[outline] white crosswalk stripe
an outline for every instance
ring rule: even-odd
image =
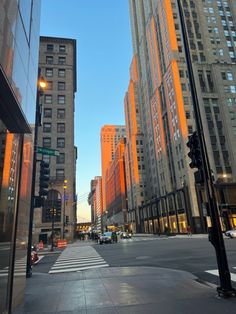
[[[213,269],[215,270],[208,270],[204,272],[220,277],[219,276],[219,274],[218,269]],[[231,272],[230,271],[231,281],[236,282],[236,274]],[[236,267],[232,267],[235,269],[236,269]]]
[[[26,257],[25,257],[23,258],[22,258],[18,260],[16,260],[15,265],[15,276],[25,276],[26,274]],[[0,269],[0,277],[4,277],[8,276],[8,271],[9,267],[5,267],[4,269]]]
[[[76,272],[89,269],[96,268],[107,267],[109,266],[105,261],[97,252],[92,246],[74,247],[72,246],[65,249],[51,268],[49,272],[49,274],[61,273],[66,272]]]

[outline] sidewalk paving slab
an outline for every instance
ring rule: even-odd
[[[204,313],[209,314],[231,314],[235,312],[236,304],[236,299],[220,299],[217,297],[216,290],[206,285],[197,282],[197,278],[188,272],[170,269],[150,267],[108,267],[78,272],[52,275],[48,274],[34,273],[32,278],[27,279],[27,284],[24,303],[16,310],[14,314],[50,314],[54,313],[65,314],[83,313],[90,314],[110,314],[114,313],[119,314],[141,314],[145,313],[152,314],[181,314],[190,312],[194,314]]]

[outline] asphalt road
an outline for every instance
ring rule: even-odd
[[[207,273],[204,271],[217,269],[217,265],[215,251],[213,247],[209,242],[207,238],[198,239],[194,238],[177,238],[173,237],[154,240],[139,241],[125,240],[121,240],[119,243],[110,245],[99,245],[93,246],[97,251],[106,261],[111,267],[128,266],[143,266],[162,267],[187,271],[197,276],[201,280],[210,282],[218,285],[218,277]],[[236,269],[232,269],[236,266],[236,239],[225,239],[225,243],[228,259],[229,268],[231,272],[236,274]],[[236,288],[236,281],[234,284]]]

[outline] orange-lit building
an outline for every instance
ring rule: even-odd
[[[140,114],[140,99],[137,66],[137,57],[134,55],[130,69],[130,80],[128,90],[125,96],[124,105],[125,112],[126,132],[125,162],[126,171],[127,193],[128,207],[127,222],[133,232],[140,232],[140,220],[138,208],[141,206],[144,200],[144,196],[146,184],[146,178],[144,146],[144,139]]]
[[[106,211],[106,190],[105,186],[106,176],[106,172],[108,168],[109,164],[114,158],[115,151],[118,143],[121,138],[125,137],[126,133],[125,130],[125,126],[115,125],[104,125],[101,130],[100,136],[101,150],[102,182],[103,204],[102,212],[105,213]]]
[[[110,162],[106,172],[105,182],[106,196],[106,208],[107,216],[106,214],[107,222],[107,226],[112,226],[121,228],[125,230],[127,223],[127,202],[126,187],[125,166],[124,155],[125,149],[125,145],[126,141],[125,138],[121,138],[117,145],[114,155],[114,159]]]
[[[185,233],[187,225],[191,225],[193,232],[201,232],[206,231],[206,220],[204,210],[206,200],[201,192],[202,187],[195,183],[194,172],[189,166],[188,150],[186,142],[195,129],[195,124],[187,70],[185,53],[180,24],[178,8],[176,1],[166,0],[155,1],[135,0],[129,0],[130,8],[133,50],[136,57],[140,97],[140,109],[144,139],[146,170],[146,176],[145,198],[139,212],[143,232],[158,232],[162,233],[168,230],[173,233]],[[187,34],[189,42],[198,98],[201,105],[200,110],[209,158],[218,191],[218,203],[232,203],[226,216],[223,212],[225,229],[236,225],[236,208],[233,193],[236,189],[236,146],[231,144],[235,142],[236,132],[236,96],[236,38],[234,17],[236,12],[232,1],[194,1],[182,1],[184,8],[184,17],[187,28]]]

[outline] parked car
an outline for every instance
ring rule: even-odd
[[[106,232],[104,233],[100,236],[99,241],[100,244],[107,243],[116,243],[117,241],[117,236],[115,232]]]
[[[230,238],[236,238],[236,229],[231,229],[233,230],[229,230],[225,232],[225,235]]]
[[[120,235],[121,238],[124,239],[130,239],[132,236],[132,234],[127,232],[122,232]]]

